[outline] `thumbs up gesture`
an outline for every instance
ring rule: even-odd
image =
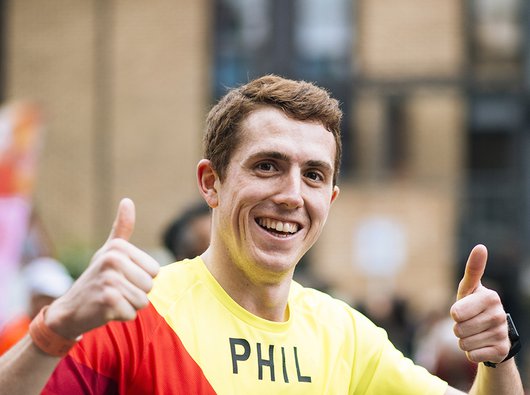
[[[476,363],[488,361],[496,363],[501,362],[508,354],[510,347],[506,315],[499,296],[496,292],[483,286],[481,280],[486,267],[487,257],[487,248],[482,245],[477,245],[472,250],[467,261],[464,275],[458,286],[457,300],[450,309],[452,318],[455,322],[454,333],[459,339],[459,346],[465,352],[469,360]]]
[[[129,242],[134,229],[135,219],[135,209],[132,200],[124,199],[120,202],[114,223],[108,239],[105,243],[94,255],[88,267],[66,294],[62,296],[50,305],[46,315],[45,322],[52,330],[66,338],[74,339],[80,335],[113,320],[125,321],[134,319],[138,310],[148,305],[147,293],[151,290],[154,277],[158,274],[159,265],[152,257]]]

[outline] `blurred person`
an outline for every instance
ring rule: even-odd
[[[28,224],[21,244],[19,260],[13,275],[3,279],[6,284],[0,284],[0,288],[4,303],[0,303],[0,310],[1,314],[0,329],[14,316],[26,311],[27,289],[22,282],[24,281],[22,268],[35,259],[41,257],[51,257],[56,255],[54,246],[37,208],[32,205]],[[0,235],[6,233],[0,229]]]
[[[164,245],[176,260],[190,259],[200,255],[207,249],[210,241],[211,216],[209,207],[203,200],[185,210],[170,223],[164,231],[162,237]]]
[[[363,305],[356,306],[358,310],[364,314],[378,326],[382,327],[386,330],[391,341],[405,356],[410,357],[412,353],[412,346],[415,330],[414,323],[410,317],[409,308],[407,301],[397,296],[380,294],[369,298]]]
[[[0,394],[10,394],[113,393],[162,394],[462,394],[405,357],[390,343],[385,332],[345,303],[291,281],[296,265],[319,237],[333,202],[340,195],[337,181],[341,152],[340,127],[341,112],[337,101],[311,83],[266,76],[230,91],[211,109],[207,121],[204,158],[196,166],[199,191],[212,210],[212,230],[209,248],[199,257],[160,268],[153,258],[129,242],[136,221],[133,201],[122,199],[108,241],[95,254],[88,268],[66,293],[40,312],[32,323],[28,335],[0,359]],[[511,347],[507,318],[498,294],[480,284],[487,260],[486,247],[478,245],[471,252],[457,294],[457,302],[450,308],[461,346],[470,360],[481,363],[471,394],[522,394],[523,390]]]
[[[469,361],[461,351],[458,345],[458,340],[453,331],[454,321],[444,314],[434,316],[422,325],[418,330],[414,343],[414,361],[424,367],[432,373],[443,379],[456,388],[463,390],[470,390],[477,370],[477,364]]]
[[[22,268],[22,277],[28,293],[28,304],[26,313],[20,315],[7,322],[7,323],[0,331],[0,355],[4,354],[6,351],[26,335],[31,321],[43,307],[50,304],[56,299],[65,293],[73,283],[73,280],[66,269],[61,263],[54,259],[49,257],[41,257],[33,260]]]

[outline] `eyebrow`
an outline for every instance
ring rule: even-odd
[[[326,170],[332,173],[332,168],[327,162],[315,160],[311,160],[307,162],[307,164],[308,166],[314,168],[321,168]]]
[[[260,151],[250,156],[250,159],[266,158],[270,158],[284,161],[288,161],[289,157],[285,154],[277,151]]]
[[[260,158],[270,158],[279,160],[284,161],[290,161],[289,156],[283,153],[276,151],[259,151],[248,158],[252,160]],[[332,173],[332,166],[328,163],[324,161],[316,160],[310,160],[305,163],[308,167],[324,169]]]

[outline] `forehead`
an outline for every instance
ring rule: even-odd
[[[327,162],[333,167],[336,150],[336,144],[332,133],[327,130],[321,123],[309,121],[302,121],[291,118],[280,110],[272,107],[262,107],[250,113],[242,122],[240,126],[240,141],[235,151],[240,156],[250,156],[263,150],[276,151],[295,156],[314,156],[314,159]]]

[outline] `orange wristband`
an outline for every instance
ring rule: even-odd
[[[48,306],[44,306],[30,324],[29,331],[30,336],[33,342],[40,350],[49,355],[59,357],[64,357],[69,351],[78,341],[78,339],[73,340],[62,337],[53,331],[45,324],[44,319]]]

